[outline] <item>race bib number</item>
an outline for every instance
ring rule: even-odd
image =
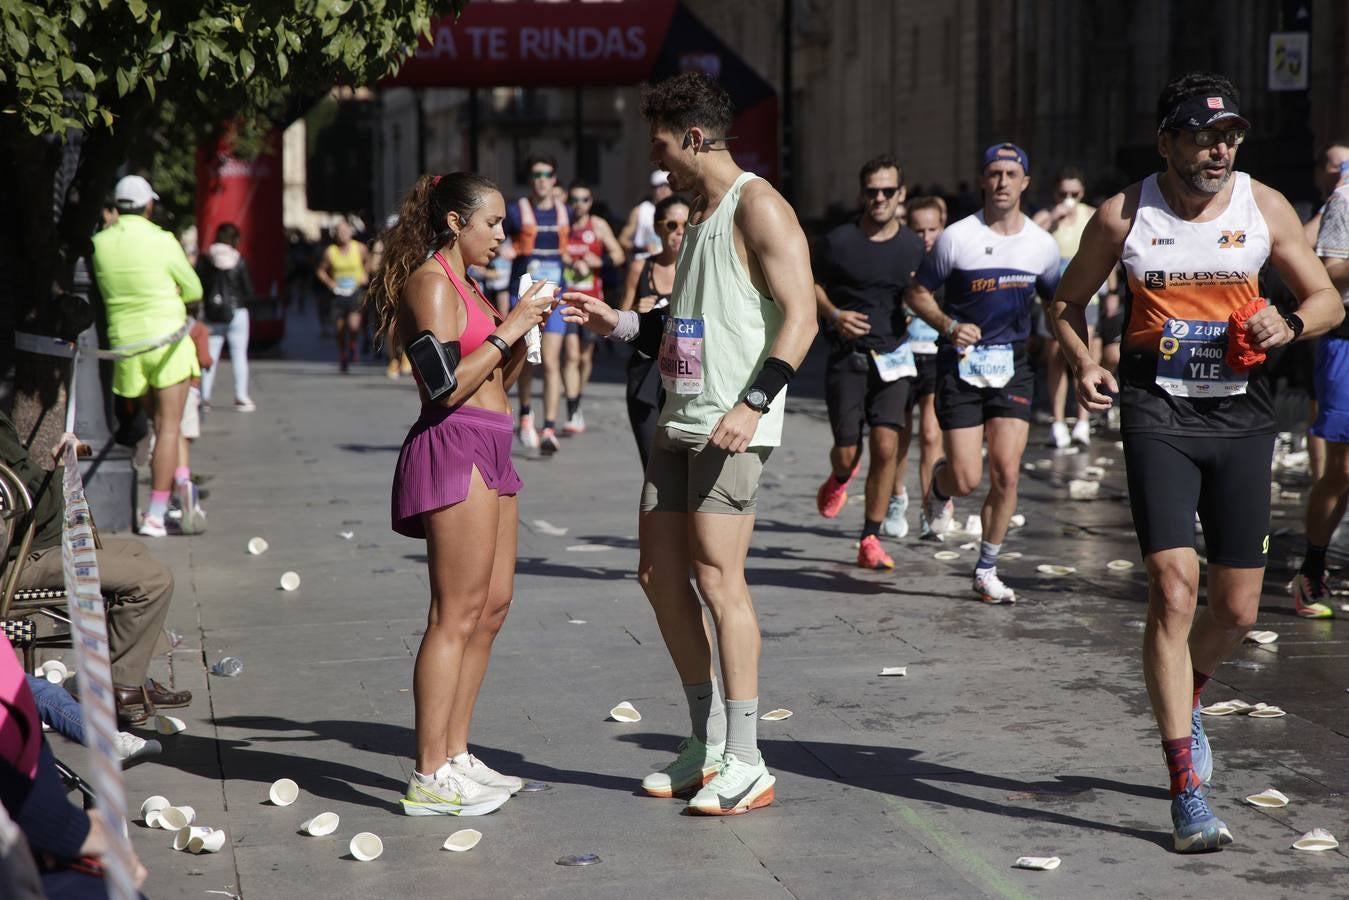
[[[338,296],[345,297],[351,296],[355,294],[358,286],[355,278],[351,276],[341,276],[335,279],[335,285],[333,293]]]
[[[871,355],[880,377],[884,382],[893,382],[903,378],[917,376],[917,370],[913,351],[907,342],[890,352],[883,355],[871,350]]]
[[[1163,325],[1159,348],[1156,383],[1171,396],[1198,398],[1228,397],[1247,393],[1248,374],[1235,372],[1226,365],[1225,358],[1228,344],[1227,323],[1199,320],[1168,319]]]
[[[1010,381],[1014,373],[1014,359],[1013,346],[1009,344],[997,344],[966,347],[959,359],[958,372],[959,378],[971,386],[982,388],[1001,388]]]
[[[907,343],[914,355],[931,355],[937,353],[938,332],[923,320],[915,316],[910,322],[907,332],[908,338]]]
[[[704,321],[700,319],[688,319],[669,317],[666,321],[658,359],[658,366],[666,392],[687,396],[700,394],[703,389],[703,363]]]

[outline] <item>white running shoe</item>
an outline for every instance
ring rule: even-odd
[[[582,409],[578,408],[565,424],[563,430],[565,434],[572,435],[581,434],[586,431],[586,425]]]
[[[1051,445],[1058,449],[1064,449],[1069,447],[1072,442],[1072,437],[1066,422],[1060,421],[1054,421],[1051,426]]]
[[[1090,424],[1088,419],[1084,417],[1077,420],[1071,431],[1071,442],[1084,447],[1090,446]]]
[[[470,753],[467,764],[460,764],[450,760],[453,772],[482,786],[504,790],[513,795],[522,789],[524,781],[518,777],[505,775],[496,771],[482,762]]]
[[[906,518],[909,501],[907,493],[890,498],[886,516],[880,527],[881,533],[889,537],[902,538],[908,534],[909,528]]]
[[[715,777],[708,781],[688,803],[689,813],[720,816],[741,814],[772,804],[775,799],[775,777],[769,773],[762,759],[756,764],[749,764],[728,753],[723,758],[722,764]]]
[[[157,754],[162,752],[162,746],[158,740],[147,740],[128,732],[118,732],[115,738],[114,744],[120,760],[127,761],[145,755]]]
[[[141,524],[138,528],[138,534],[142,536],[157,537],[165,537],[168,533],[163,520],[151,516],[147,513],[142,518]]]
[[[725,742],[709,745],[690,735],[680,743],[676,759],[664,768],[645,777],[642,782],[642,789],[651,796],[667,798],[701,787],[710,781],[720,769],[725,748]]]
[[[994,604],[1015,604],[1015,592],[1001,581],[997,574],[996,569],[976,570],[974,574],[973,589],[985,603]]]
[[[949,498],[944,501],[938,501],[929,488],[929,493],[924,499],[924,516],[927,528],[934,539],[938,539],[950,530],[953,524],[955,512],[953,500]]]
[[[537,449],[540,445],[540,441],[538,433],[533,424],[532,418],[532,414],[523,414],[520,417],[517,433],[522,445],[530,449]]]
[[[235,400],[234,405],[235,412],[252,412],[256,410],[256,404],[248,397]]]
[[[501,789],[484,786],[455,772],[448,766],[442,766],[431,783],[423,785],[414,773],[411,777],[405,795],[400,801],[404,814],[411,816],[452,815],[457,816],[476,816],[491,813],[506,803],[510,798],[510,793]]]

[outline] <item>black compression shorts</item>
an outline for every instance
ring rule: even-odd
[[[1200,516],[1209,563],[1238,568],[1263,568],[1267,563],[1270,504],[1269,484],[1274,434],[1234,437],[1186,435],[1180,436],[1143,432],[1126,432],[1124,437],[1124,453],[1133,519],[1142,555],[1175,548],[1195,546],[1195,512]]]

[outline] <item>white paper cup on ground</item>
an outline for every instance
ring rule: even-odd
[[[1124,559],[1115,559],[1107,563],[1107,568],[1111,571],[1121,572],[1130,570],[1135,566],[1132,561]]]
[[[1339,841],[1327,830],[1320,827],[1308,832],[1292,844],[1292,849],[1314,852],[1321,852],[1336,849],[1339,845]]]
[[[297,800],[299,795],[299,785],[290,778],[282,778],[272,783],[269,789],[268,796],[272,804],[281,807],[289,806]]]
[[[173,843],[173,849],[180,851],[200,852],[198,851],[190,851],[191,846],[194,841],[199,841],[213,832],[213,828],[200,826],[187,826],[176,831]]]
[[[382,854],[383,848],[382,840],[372,832],[362,832],[355,835],[351,840],[349,846],[350,853],[356,860],[364,862],[374,860]]]
[[[482,833],[472,828],[457,831],[450,835],[441,847],[443,849],[455,852],[466,852],[476,847],[482,837]]]
[[[42,663],[35,671],[36,676],[44,679],[53,684],[61,684],[69,675],[69,670],[61,660],[53,659]]]
[[[159,811],[160,827],[171,831],[178,832],[192,824],[195,819],[195,810],[189,806],[170,806]]]
[[[934,553],[933,558],[940,561],[952,561],[960,558],[960,554],[954,551],[946,550],[942,550]]]
[[[185,721],[176,717],[165,715],[157,715],[155,725],[158,732],[163,735],[172,735],[181,733],[185,731],[187,727]]]
[[[326,836],[335,832],[340,822],[340,816],[333,812],[323,812],[303,822],[300,827],[301,831],[310,836]]]
[[[1014,867],[1018,868],[1049,871],[1058,868],[1061,863],[1061,859],[1057,857],[1027,857],[1019,857],[1014,864]]]
[[[1277,641],[1279,636],[1276,632],[1254,630],[1246,633],[1244,640],[1261,645],[1266,645],[1271,644]]]
[[[248,541],[246,546],[250,555],[260,555],[264,553],[268,550],[269,546],[268,542],[262,537],[255,536]]]
[[[778,708],[765,713],[759,717],[764,721],[778,721],[786,719],[795,714],[792,711],[784,708]]]
[[[1270,788],[1257,794],[1245,797],[1246,802],[1258,807],[1271,808],[1280,808],[1288,805],[1290,799],[1277,789]]]
[[[295,571],[287,571],[280,577],[280,587],[284,590],[288,592],[296,590],[300,585],[301,581],[300,576]]]
[[[907,666],[895,666],[891,667],[884,667],[880,670],[879,675],[884,676],[906,676],[907,672]]]
[[[152,795],[145,800],[141,805],[142,820],[148,825],[154,826],[149,820],[152,814],[158,819],[158,815],[162,810],[167,808],[173,804],[165,797],[160,795]]]
[[[1026,520],[1024,515],[1018,513],[1011,516],[1009,521],[1010,527],[1017,528],[1024,527]]]
[[[641,713],[628,701],[623,701],[610,710],[610,717],[617,722],[626,723],[634,723],[641,720]]]
[[[188,852],[195,854],[219,852],[224,846],[226,839],[226,833],[222,830],[207,828],[206,834],[199,836],[193,836],[189,841],[187,848]]]
[[[1070,566],[1051,564],[1042,564],[1037,566],[1037,571],[1044,575],[1061,576],[1069,575],[1075,573],[1076,569]]]
[[[1279,707],[1262,704],[1257,704],[1256,707],[1250,709],[1247,713],[1248,716],[1255,718],[1275,718],[1287,715],[1286,711]]]

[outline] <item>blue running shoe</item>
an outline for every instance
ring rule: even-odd
[[[1191,853],[1218,850],[1233,841],[1231,833],[1226,825],[1214,815],[1200,789],[1193,788],[1184,791],[1172,800],[1171,813],[1173,823],[1174,849],[1180,853]]]
[[[1192,717],[1191,758],[1194,770],[1203,784],[1207,785],[1211,780],[1213,769],[1213,758],[1209,742],[1203,725],[1201,707],[1197,705],[1193,708]]]

